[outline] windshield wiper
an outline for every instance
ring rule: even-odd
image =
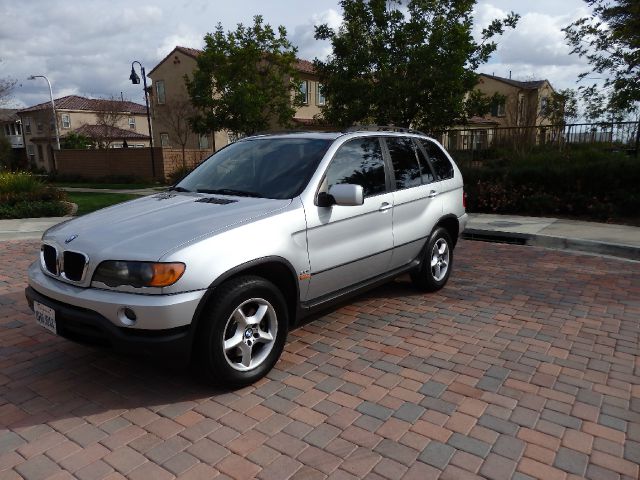
[[[190,192],[191,191],[183,187],[177,186],[173,186],[168,189],[168,191],[186,192]]]
[[[259,198],[263,196],[258,193],[250,191],[241,190],[225,188],[220,189],[198,189],[197,192],[200,193],[216,194],[238,196],[251,197],[255,197]]]

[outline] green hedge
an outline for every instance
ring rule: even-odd
[[[0,172],[0,219],[58,216],[66,214],[67,206],[62,202],[66,200],[65,192],[56,188],[46,185],[36,177],[27,172]]]
[[[537,150],[518,158],[509,159],[504,156],[491,160],[485,160],[476,164],[465,163],[462,167],[468,200],[467,207],[469,212],[514,214],[541,216],[570,216],[601,221],[630,220],[635,223],[640,220],[640,160],[622,153],[593,147],[586,147],[560,152],[556,150]]]

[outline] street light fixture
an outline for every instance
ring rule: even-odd
[[[57,150],[60,150],[60,143],[58,127],[54,101],[53,96],[51,84],[49,80],[46,76],[42,75],[32,75],[27,79],[31,80],[35,80],[37,78],[44,78],[48,84],[50,96],[50,100],[52,109],[53,120],[55,132],[56,140],[56,146]]]
[[[153,137],[149,105],[147,85],[145,69],[144,68],[139,61],[133,61],[131,65],[131,73],[129,78],[134,85],[140,84],[140,77],[136,72],[134,68],[134,64],[138,64],[140,68],[142,77],[145,97],[146,112],[148,124],[148,128],[150,137],[150,146],[151,158],[152,176],[155,180],[155,164],[153,144]]]

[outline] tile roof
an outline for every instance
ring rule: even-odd
[[[18,110],[16,109],[0,109],[0,122],[15,122],[19,118],[16,114]]]
[[[86,124],[73,130],[74,132],[85,136],[91,138],[124,139],[148,140],[150,137],[132,130],[123,129],[104,125],[92,125]]]
[[[146,106],[134,102],[105,99],[92,99],[75,95],[70,95],[53,100],[56,110],[71,110],[94,111],[105,110],[105,105],[109,105],[109,109],[113,108],[109,104],[114,103],[118,105],[119,109],[118,111],[142,114],[146,114]],[[22,113],[47,109],[50,105],[50,102],[43,102],[43,103],[26,108],[18,111],[18,113]]]
[[[514,86],[519,88],[528,89],[536,89],[541,87],[547,80],[520,81],[482,73],[479,75]]]
[[[173,50],[148,72],[148,75],[152,73],[162,63],[173,54],[174,51],[178,51],[182,53],[195,59],[202,53],[202,50],[193,48],[180,46],[176,46]],[[296,62],[295,67],[299,72],[303,73],[314,74],[315,70],[312,62],[307,60],[301,59],[297,59]]]

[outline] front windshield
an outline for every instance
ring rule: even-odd
[[[175,190],[230,195],[251,196],[278,199],[290,199],[300,194],[308,182],[332,141],[327,139],[289,138],[271,138],[267,137],[245,140],[232,144],[216,153],[175,186]]]

